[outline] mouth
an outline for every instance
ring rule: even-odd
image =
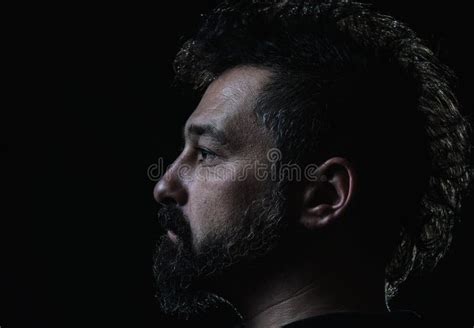
[[[167,230],[167,236],[175,243],[179,242],[178,241],[178,237],[175,233],[170,230]]]

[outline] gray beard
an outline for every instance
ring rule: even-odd
[[[285,201],[281,188],[277,185],[265,195],[251,204],[243,214],[243,224],[238,227],[234,227],[217,238],[205,240],[197,253],[192,247],[190,227],[184,219],[181,212],[177,208],[163,207],[159,213],[159,219],[164,228],[171,228],[179,237],[177,245],[166,236],[160,237],[154,257],[154,273],[156,282],[157,296],[163,313],[181,319],[188,320],[193,318],[208,317],[213,313],[217,313],[234,321],[241,321],[242,317],[231,303],[222,297],[211,292],[204,287],[202,282],[211,279],[222,277],[227,273],[237,268],[242,269],[262,258],[275,249],[287,224],[284,219]]]

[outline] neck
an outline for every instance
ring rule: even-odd
[[[277,327],[310,317],[329,313],[342,312],[382,312],[387,311],[385,304],[384,283],[383,271],[369,270],[359,261],[332,261],[324,263],[314,259],[306,260],[286,261],[280,258],[272,264],[267,263],[263,266],[243,274],[239,272],[231,281],[227,280],[225,288],[219,288],[219,292],[236,306],[244,318],[246,327],[250,328],[265,327]]]

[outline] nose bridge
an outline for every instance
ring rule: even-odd
[[[161,179],[157,183],[154,189],[154,197],[157,202],[162,203],[166,203],[173,202],[179,205],[183,205],[186,201],[187,197],[185,187],[179,173],[180,162],[180,158],[177,158],[167,169],[165,173]]]

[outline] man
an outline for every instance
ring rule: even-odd
[[[235,323],[247,327],[318,327],[361,324],[385,327],[419,323],[419,316],[413,312],[390,311],[388,301],[411,273],[432,269],[447,251],[451,240],[451,230],[460,210],[460,197],[469,182],[467,124],[459,112],[450,85],[452,74],[408,27],[390,17],[376,13],[368,6],[349,1],[249,0],[223,3],[207,18],[195,37],[185,43],[176,58],[175,67],[178,81],[195,89],[202,98],[184,125],[184,149],[155,187],[154,196],[161,205],[159,220],[166,233],[158,243],[154,266],[157,284],[157,296],[164,312],[186,320],[229,327]]]

